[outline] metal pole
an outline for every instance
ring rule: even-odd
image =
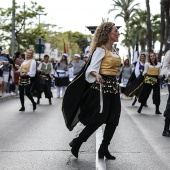
[[[41,36],[39,39],[39,61],[41,61]]]
[[[24,33],[25,31],[25,18],[26,20],[25,16],[26,18],[25,13],[25,1],[24,4]]]
[[[15,48],[15,0],[13,0],[12,11],[12,32],[11,45],[11,56],[13,57],[14,56]]]
[[[40,26],[40,14],[38,14],[39,16],[39,28]]]

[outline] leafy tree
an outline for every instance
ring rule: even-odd
[[[135,0],[113,0],[114,4],[112,4],[113,6],[114,7],[107,12],[109,13],[116,10],[121,11],[121,12],[116,15],[115,18],[120,17],[124,19],[125,23],[132,17],[135,16],[136,11],[137,13],[138,8],[135,7],[138,7],[139,3],[137,3],[133,5],[134,1]]]
[[[139,4],[139,3],[134,4],[135,1],[133,0],[113,0],[114,3],[112,4],[113,6],[114,7],[107,12],[109,13],[116,10],[121,11],[121,12],[116,15],[115,18],[115,20],[118,16],[119,17],[123,18],[125,23],[126,23],[126,25],[130,18],[133,18],[136,14],[136,13],[138,10],[138,8],[137,8]],[[127,43],[128,47],[127,45],[128,49],[129,59],[131,62],[131,55],[130,48],[130,44],[128,45]],[[126,30],[126,34],[130,34],[127,32],[128,30],[127,28]],[[125,38],[129,39],[127,37]],[[126,40],[128,41],[130,40]]]
[[[34,23],[33,19],[34,19],[40,14],[44,14],[44,7],[40,6],[35,2],[31,2],[31,7],[23,6],[22,7],[16,4],[15,5],[16,12],[15,19],[15,42],[18,49],[21,48],[18,46],[25,46],[24,36],[25,37],[29,37],[32,27],[33,23]],[[3,33],[0,37],[2,43],[6,44],[7,43],[9,44],[11,39],[12,25],[12,24],[10,21],[12,13],[12,8],[9,8],[5,9],[1,8],[0,11],[0,17],[1,23],[0,28]],[[41,36],[41,26],[37,26],[40,28],[38,29],[37,30],[37,35]]]

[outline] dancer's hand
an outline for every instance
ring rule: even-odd
[[[92,73],[91,71],[91,75],[95,77],[97,81],[98,82],[102,84],[104,83],[104,79],[102,77],[99,73],[93,71]]]

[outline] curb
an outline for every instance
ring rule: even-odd
[[[5,101],[10,100],[16,98],[16,95],[10,95],[12,96],[8,95],[10,96],[0,97],[0,103]]]

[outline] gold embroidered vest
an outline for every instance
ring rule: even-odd
[[[157,76],[159,75],[159,68],[154,67],[152,68],[148,67],[147,72],[148,75],[152,75]]]
[[[105,47],[105,55],[101,62],[101,64],[99,72],[101,74],[114,76],[116,75],[119,68],[121,64],[121,60],[120,56],[118,57],[113,57],[107,49]]]
[[[31,61],[33,60],[30,60],[27,64],[21,65],[21,72],[29,72],[30,67],[31,65]]]

